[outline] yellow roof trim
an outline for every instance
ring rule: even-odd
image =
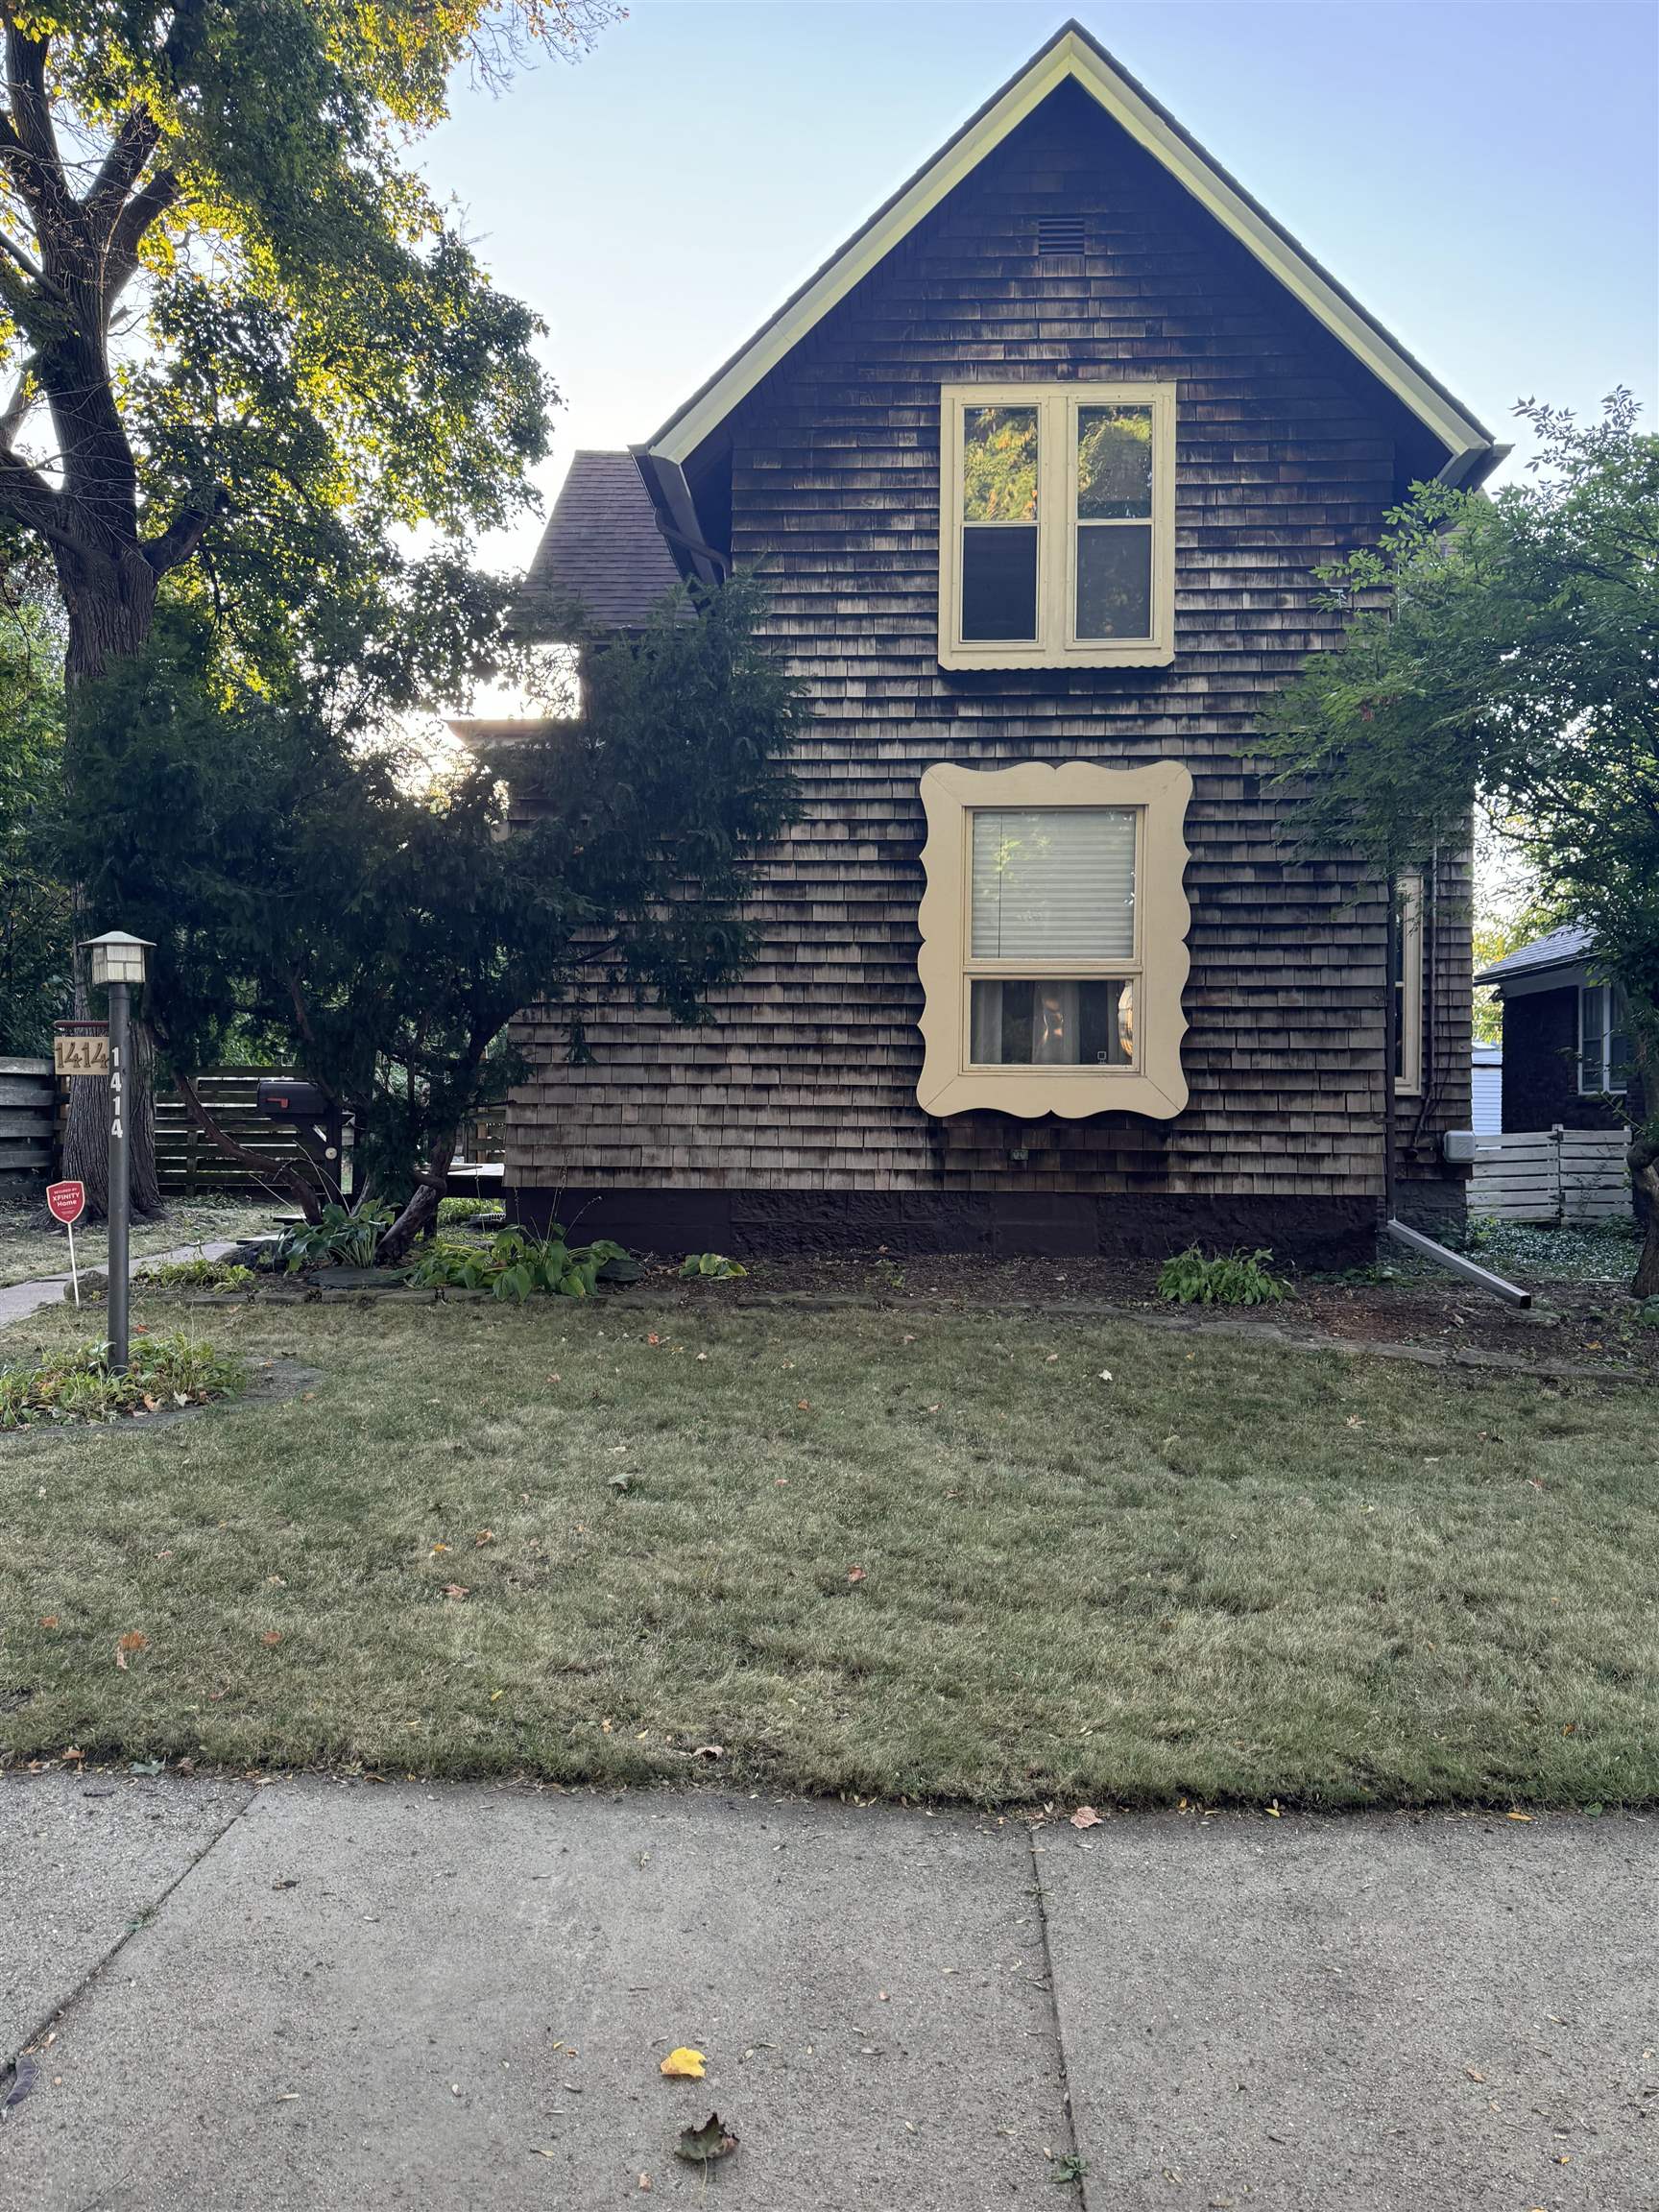
[[[650,442],[648,452],[681,466],[741,400],[833,307],[1023,120],[1067,79],[1078,83],[1445,445],[1453,460],[1492,447],[1491,436],[1468,416],[1273,223],[1078,26],[1069,25],[770,322]]]

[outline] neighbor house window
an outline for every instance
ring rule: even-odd
[[[1617,988],[1607,984],[1580,985],[1578,993],[1579,1023],[1578,1092],[1587,1094],[1623,1093],[1628,1086],[1631,1062],[1630,1043]]]
[[[1424,1033],[1424,885],[1422,876],[1413,874],[1398,878],[1393,990],[1394,1019],[1394,1080],[1397,1093],[1414,1094],[1423,1089]]]
[[[1182,993],[1188,972],[1184,821],[1192,782],[1184,766],[1168,760],[1146,769],[1116,770],[1079,762],[979,771],[946,763],[928,768],[920,786],[929,832],[923,856],[927,884],[921,910],[924,1060],[917,1098],[938,1116],[988,1106],[1025,1118],[1050,1113],[1072,1117],[1119,1108],[1166,1118],[1183,1111],[1189,1094],[1181,1068]]]
[[[1118,385],[948,387],[943,391],[939,659],[949,668],[1162,664],[1173,655],[1174,386],[1129,382]]]

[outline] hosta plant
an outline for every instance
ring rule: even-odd
[[[1195,1245],[1165,1262],[1157,1285],[1161,1296],[1175,1303],[1255,1307],[1290,1296],[1289,1281],[1269,1271],[1272,1251],[1260,1248],[1250,1255],[1238,1252],[1208,1258]]]
[[[394,1217],[390,1209],[367,1203],[351,1212],[335,1202],[325,1207],[317,1223],[298,1223],[284,1232],[276,1248],[274,1264],[291,1274],[321,1265],[369,1266],[373,1262],[377,1243]]]
[[[500,1231],[488,1244],[467,1244],[440,1239],[414,1267],[409,1279],[420,1287],[453,1287],[487,1290],[499,1299],[522,1303],[538,1292],[578,1298],[591,1296],[607,1264],[627,1260],[622,1246],[604,1238],[580,1247],[567,1245],[563,1228],[555,1223],[545,1238],[538,1238],[517,1226]]]

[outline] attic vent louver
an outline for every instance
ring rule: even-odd
[[[1037,252],[1040,257],[1067,255],[1081,255],[1085,250],[1084,223],[1082,217],[1067,216],[1039,217],[1037,225]]]

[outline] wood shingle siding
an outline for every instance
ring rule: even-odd
[[[765,943],[753,971],[714,1000],[715,1025],[692,1031],[631,1007],[595,1008],[587,1021],[594,1065],[569,1067],[557,1022],[534,1011],[519,1025],[537,1072],[513,1097],[506,1174],[532,1217],[563,1188],[646,1243],[654,1191],[701,1192],[697,1208],[658,1204],[661,1222],[716,1222],[757,1242],[823,1233],[965,1239],[1094,1244],[1250,1237],[1309,1252],[1360,1248],[1382,1197],[1386,919],[1382,887],[1346,861],[1297,861],[1251,738],[1263,697],[1336,634],[1312,571],[1375,536],[1421,452],[1421,427],[1091,99],[1064,84],[749,394],[687,475],[711,486],[730,469],[732,555],[772,577],[775,646],[810,687],[817,718],[797,757],[806,811],[767,868],[757,909]],[[917,1107],[921,775],[937,760],[982,768],[1074,758],[1125,768],[1175,758],[1195,780],[1188,822],[1191,974],[1184,996],[1190,1107],[1166,1124],[1119,1113],[1026,1124],[989,1111],[932,1120]],[[939,389],[943,383],[1171,378],[1177,386],[1176,658],[1166,667],[943,671],[938,657]],[[1411,1203],[1456,1204],[1461,1183],[1433,1155],[1439,1130],[1468,1124],[1468,869],[1443,866],[1426,933],[1432,943],[1428,1111],[1401,1100],[1401,1154]],[[1082,255],[1039,257],[1039,222],[1081,221]]]

